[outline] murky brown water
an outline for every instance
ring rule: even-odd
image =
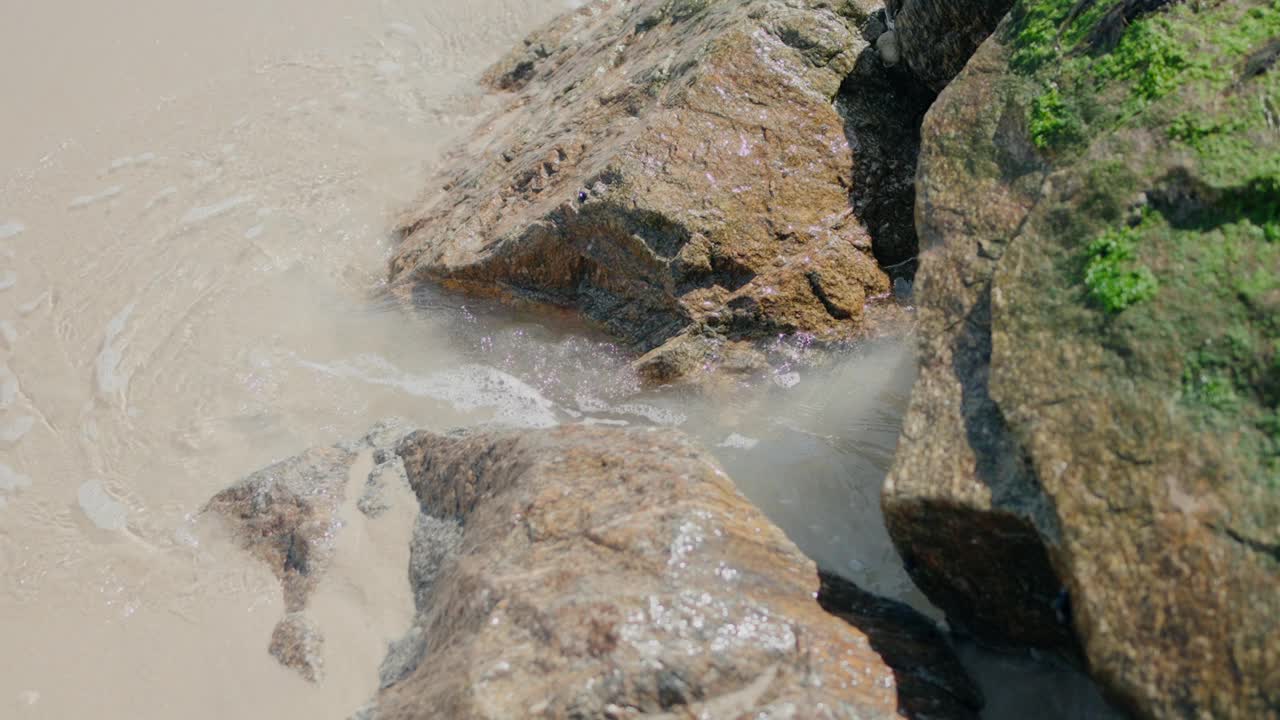
[[[327,680],[314,686],[278,666],[265,651],[281,607],[278,584],[195,513],[211,495],[249,472],[309,446],[355,437],[388,415],[437,429],[486,422],[531,426],[568,422],[677,424],[713,447],[741,486],[820,562],[882,592],[920,603],[889,544],[878,511],[878,487],[894,448],[911,372],[900,347],[868,347],[822,373],[782,361],[769,378],[717,399],[641,393],[614,348],[581,332],[443,297],[425,297],[419,313],[407,313],[380,297],[392,217],[417,195],[435,157],[492,102],[473,88],[482,67],[569,3],[565,0],[287,0],[248,2],[41,0],[0,6],[0,375],[0,716],[20,718],[342,718],[369,698],[385,645],[405,628],[412,606],[406,581],[408,510],[371,523],[348,508],[332,581],[314,601],[313,614],[327,630]],[[802,342],[782,348],[802,358]]]

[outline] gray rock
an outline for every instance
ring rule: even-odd
[[[375,466],[371,469],[357,506],[360,511],[370,518],[378,518],[391,507],[387,494],[389,487],[394,486],[408,487],[408,483],[403,464],[399,457],[383,449],[374,452]]]
[[[379,689],[385,689],[399,682],[416,670],[427,650],[426,638],[422,626],[414,625],[403,637],[389,645],[387,654],[379,669]]]
[[[901,53],[899,45],[898,36],[895,31],[887,31],[880,35],[876,41],[876,49],[885,65],[891,67],[896,66],[901,58]]]

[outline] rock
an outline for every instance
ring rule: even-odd
[[[1013,0],[950,0],[943,2],[932,0],[886,0],[886,6],[895,36],[897,48],[914,75],[935,91],[941,91],[960,72],[982,42],[989,36],[1013,5]]]
[[[875,250],[881,223],[868,223],[858,213],[881,196],[908,193],[899,224],[910,234],[910,181],[914,168],[914,119],[884,97],[866,98],[859,117],[849,118],[835,104],[844,82],[858,63],[880,62],[860,27],[869,21],[870,2],[673,0],[596,1],[570,13],[536,35],[486,74],[491,87],[517,92],[450,159],[421,206],[405,217],[389,274],[397,285],[429,282],[476,295],[573,309],[643,354],[677,341],[687,346],[646,374],[665,379],[696,366],[687,337],[743,344],[801,331],[832,342],[860,336],[870,298],[889,297],[890,281],[873,256],[900,257],[904,249]],[[900,174],[897,182],[874,182],[880,174]],[[885,140],[874,133],[886,127],[896,133]]]
[[[349,471],[358,454],[339,447],[313,448],[300,455],[280,462],[253,474],[234,486],[215,495],[205,507],[205,512],[218,514],[226,519],[233,533],[245,549],[270,567],[281,583],[287,612],[301,611],[332,556],[339,511]]]
[[[896,31],[886,31],[877,38],[876,43],[876,47],[881,59],[886,66],[896,66],[901,58],[901,52]]]
[[[408,485],[402,461],[391,451],[380,449],[374,453],[374,466],[369,474],[363,491],[357,502],[357,508],[363,513],[371,518],[378,518],[390,508],[390,502],[387,497],[388,485]]]
[[[401,421],[384,421],[359,440],[330,447],[315,448],[267,467],[214,496],[202,511],[220,516],[243,548],[270,568],[281,583],[286,614],[272,634],[268,651],[282,663],[313,682],[321,678],[323,633],[303,612],[332,560],[341,523],[340,512],[352,468],[361,452],[372,451],[376,464],[356,506],[369,517],[379,517],[388,507],[384,493],[387,482],[407,482],[400,458],[390,451],[406,432]]]
[[[919,586],[946,612],[952,625],[988,642],[1080,652],[1103,688],[1141,717],[1276,718],[1280,702],[1280,485],[1280,325],[1280,145],[1271,108],[1280,103],[1280,73],[1254,70],[1250,61],[1272,41],[1280,10],[1260,0],[1148,12],[1162,4],[1108,1],[1077,15],[1068,4],[1023,0],[939,98],[923,125],[916,222],[924,252],[914,292],[920,312],[921,368],[882,503],[892,535]],[[1192,67],[1219,68],[1202,76]]]
[[[323,638],[315,624],[300,613],[288,613],[277,625],[272,634],[268,651],[284,666],[295,670],[306,679],[313,682],[319,681],[323,674]]]
[[[746,717],[883,718],[898,717],[974,718],[981,700],[932,625],[901,605],[872,599],[844,583],[820,585],[817,570],[788,539],[739,494],[725,474],[677,432],[570,427],[551,430],[443,436],[419,431],[405,439],[398,449],[426,517],[415,536],[413,579],[420,602],[415,628],[393,648],[381,674],[385,686],[361,716],[390,720],[428,715],[456,718],[687,717]]]

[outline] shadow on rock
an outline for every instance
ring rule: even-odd
[[[981,691],[957,663],[946,639],[930,620],[905,604],[868,593],[847,580],[826,572],[821,572],[818,602],[827,611],[851,624],[867,635],[872,648],[894,670],[900,710],[905,717],[920,720],[935,718],[977,718],[984,702]]]

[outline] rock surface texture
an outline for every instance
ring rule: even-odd
[[[1280,5],[1258,0],[1194,4],[1022,0],[939,99],[925,121],[918,181],[917,226],[925,250],[917,283],[923,364],[883,502],[891,532],[920,586],[962,627],[990,642],[1037,645],[1074,653],[1076,641],[1102,686],[1142,717],[1274,718],[1280,716],[1280,224],[1280,74],[1273,65],[1280,29]]]
[[[647,356],[639,365],[650,378],[667,379],[736,352],[725,345],[802,332],[836,342],[865,332],[868,301],[887,296],[890,281],[873,256],[880,223],[866,223],[859,210],[880,206],[879,195],[891,194],[909,206],[915,127],[890,100],[863,103],[863,115],[850,125],[835,104],[842,84],[860,62],[881,62],[864,31],[871,2],[683,0],[596,1],[562,17],[488,72],[487,85],[514,94],[451,159],[421,206],[405,218],[390,275],[401,286],[428,281],[471,294],[570,308]],[[877,130],[907,126],[907,143]],[[904,253],[886,245],[888,258]]]
[[[990,34],[1013,5],[1013,0],[887,0],[886,9],[892,21],[895,53],[907,64],[914,75],[936,92],[942,90],[963,68],[978,47]]]
[[[830,579],[821,585],[814,564],[738,493],[723,472],[677,433],[574,427],[553,430],[444,436],[420,431],[406,438],[398,449],[424,514],[415,532],[411,576],[418,602],[418,623],[391,651],[381,670],[383,689],[359,717],[389,720],[427,716],[457,718],[737,718],[758,717],[855,718],[974,718],[981,700],[931,624],[903,606],[868,596],[850,585]]]

